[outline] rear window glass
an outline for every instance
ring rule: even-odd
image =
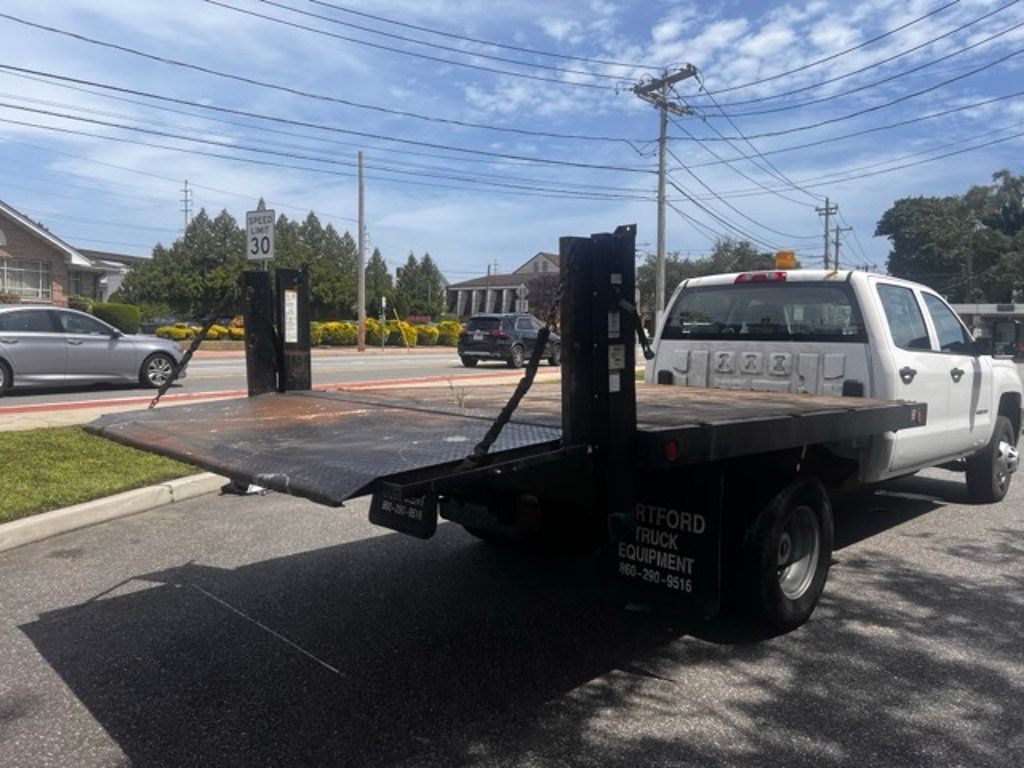
[[[11,332],[53,332],[54,328],[48,312],[35,310],[23,310],[0,313],[0,330]]]
[[[683,291],[670,308],[662,338],[669,339],[812,341],[829,342],[864,342],[866,337],[860,313],[848,286],[844,284],[794,283],[760,283],[694,287]]]
[[[483,331],[489,331],[499,328],[501,322],[500,318],[486,317],[471,317],[467,323],[467,330],[472,331],[480,330]]]

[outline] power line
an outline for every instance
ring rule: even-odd
[[[1020,0],[1010,0],[1012,1],[983,15],[973,19],[955,28],[912,47],[867,65],[819,82],[782,92],[754,98],[732,101],[720,102],[719,107],[728,107],[744,105],[778,99],[831,84],[884,65],[918,51],[946,38],[954,35],[978,23],[987,19],[1020,2]],[[724,91],[718,90],[719,95]]]
[[[762,155],[775,155],[832,143],[843,140],[860,137],[873,133],[897,128],[986,106],[1001,101],[1024,96],[1024,90],[1009,94],[998,96],[967,104],[917,116],[903,120],[878,126],[874,126],[842,134],[832,135],[827,138],[811,142],[807,142],[762,152]],[[698,168],[727,163],[738,158],[732,158],[712,162],[692,163],[691,168]],[[705,137],[701,142],[715,141]],[[740,158],[747,158],[741,152]]]
[[[1024,27],[1024,20],[978,41],[932,60],[893,74],[878,80],[843,91],[798,103],[755,110],[731,112],[731,116],[755,116],[799,109],[831,101],[870,89],[905,77],[909,75],[961,55]],[[770,98],[780,98],[787,94],[781,94],[777,97]]]
[[[490,46],[497,48],[553,58],[610,66],[617,66],[638,69],[660,70],[660,67],[643,64],[574,56],[567,54],[523,47],[457,34],[450,32],[404,22],[358,10],[337,4],[318,0],[309,0],[312,4],[332,9],[340,12],[389,24],[404,28],[473,43]]]
[[[306,17],[388,38],[474,58],[479,58],[574,76],[594,77],[622,82],[623,78],[584,70],[562,68],[557,66],[533,63],[492,54],[444,45],[383,31],[303,10],[272,0],[255,0],[263,4],[290,12]],[[210,4],[286,25],[365,45],[370,44],[359,40],[337,35],[295,24],[279,18],[262,15],[232,6],[227,5],[219,0],[205,0]],[[404,51],[397,51],[409,55],[414,55]]]
[[[33,22],[5,13],[0,13],[0,18],[48,33],[67,37],[96,46],[128,54],[166,65],[190,70],[228,80],[318,101],[338,104],[352,108],[372,111],[389,115],[431,122],[513,134],[588,141],[627,142],[632,140],[620,137],[587,136],[576,134],[563,134],[505,127],[426,115],[412,112],[358,102],[330,95],[317,93],[231,73],[109,42],[59,28]]]
[[[744,137],[748,139],[775,137],[814,129],[841,122],[884,109],[937,90],[945,86],[967,78],[1003,63],[1024,52],[1024,48],[1020,48],[978,67],[922,89],[901,96],[889,101],[864,108],[851,113],[821,120],[815,123],[802,125],[774,131],[766,131]],[[727,119],[729,115],[723,114]]]
[[[260,119],[277,123],[317,129],[333,133],[358,136],[390,142],[455,152],[497,159],[519,161],[525,163],[585,168],[596,170],[621,171],[644,173],[654,173],[646,168],[580,163],[550,158],[543,158],[474,149],[451,145],[393,137],[383,134],[336,127],[336,126],[257,113],[172,97],[90,81],[42,72],[0,63],[0,69],[48,76],[63,80],[183,105],[216,112]]]
[[[790,186],[794,189],[817,201],[821,197],[810,192],[794,182],[783,173],[769,160],[760,151],[753,143],[750,138],[746,137],[733,120],[718,106],[713,94],[705,88],[703,81],[700,77],[698,81],[702,90],[708,95],[712,102],[726,118],[732,127],[740,137],[772,171],[774,176]],[[720,137],[721,134],[714,125],[709,125]]]
[[[679,163],[680,167],[684,170],[696,181],[716,199],[742,218],[760,228],[779,236],[791,239],[813,239],[809,236],[802,236],[780,231],[751,217],[733,205],[716,192],[686,166],[671,149],[667,149],[668,153]]]
[[[952,0],[932,10],[903,24],[853,46],[800,66],[780,73],[737,85],[716,89],[717,93],[721,94],[751,87],[787,77],[831,61],[880,41],[936,15],[958,4],[961,0]]]

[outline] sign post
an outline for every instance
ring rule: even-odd
[[[258,210],[246,212],[246,255],[249,260],[266,262],[272,260],[274,256],[275,224],[276,219],[274,210]]]

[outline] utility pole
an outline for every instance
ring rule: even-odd
[[[823,264],[825,269],[829,269],[829,249],[830,227],[830,217],[838,212],[838,205],[830,205],[829,197],[825,197],[825,207],[816,207],[815,209],[819,216],[824,216],[824,241]]]
[[[357,240],[358,262],[357,294],[358,316],[357,347],[360,352],[365,351],[366,313],[365,303],[365,241],[363,162],[363,154],[360,150],[357,155],[358,163],[358,236]]]
[[[684,67],[673,71],[665,70],[661,78],[646,80],[635,85],[632,90],[636,96],[653,105],[659,112],[659,160],[657,206],[657,255],[655,311],[656,326],[664,309],[665,297],[665,229],[666,177],[665,164],[668,112],[681,116],[692,114],[692,110],[681,103],[670,100],[669,96],[672,84],[697,75],[697,69],[690,63]]]
[[[847,231],[851,231],[853,227],[842,227],[837,224],[834,229],[835,238],[834,241],[834,258],[833,267],[835,270],[839,270],[840,261],[839,257],[840,251],[840,238],[841,232]]]
[[[182,191],[182,196],[181,200],[182,204],[182,210],[184,218],[184,224],[183,231],[187,231],[188,226],[192,209],[192,190],[189,190],[187,178],[184,182],[184,187]]]

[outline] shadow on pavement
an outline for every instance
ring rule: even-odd
[[[1019,675],[1024,619],[1024,590],[976,589],[953,575],[924,572],[885,552],[844,554],[844,569],[808,626],[762,643],[711,641],[737,635],[726,620],[700,626],[633,605],[587,561],[503,554],[446,524],[430,546],[391,534],[228,570],[194,564],[147,575],[82,605],[45,614],[20,629],[135,765],[622,765],[1017,765],[1024,754],[1024,677]],[[844,548],[941,505],[927,496],[955,489],[915,479],[896,485],[897,492],[921,495],[920,505],[895,504],[882,493],[842,501],[871,508],[863,523],[845,505],[837,516],[837,535]],[[1022,530],[1007,530],[1005,557],[1024,553]],[[984,654],[950,653],[950,648],[984,648]]]

